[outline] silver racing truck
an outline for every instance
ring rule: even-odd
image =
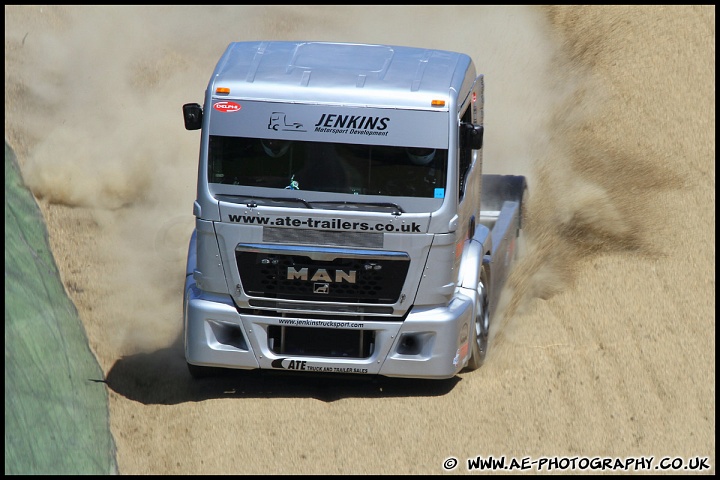
[[[483,81],[469,55],[448,51],[386,45],[315,42],[252,41],[231,43],[217,63],[204,96],[204,104],[183,104],[184,123],[187,130],[201,130],[194,232],[190,238],[184,292],[184,345],[187,364],[193,377],[203,376],[219,368],[354,374],[433,379],[442,379],[482,366],[488,347],[488,332],[513,260],[521,229],[526,180],[522,175],[483,175]]]

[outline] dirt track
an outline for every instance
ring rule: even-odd
[[[707,457],[715,473],[715,7],[427,7],[419,9],[400,7],[5,7],[5,132],[20,161],[25,180],[40,201],[64,284],[78,309],[109,386],[111,422],[121,474],[380,473],[443,474],[443,460],[454,455],[461,462],[454,472],[465,473],[465,459],[490,455],[512,457]],[[183,130],[180,106],[187,102],[200,101],[215,62],[229,41],[264,38],[330,40],[427,46],[468,52],[486,77],[486,170],[490,173],[524,173],[532,180],[528,253],[513,274],[505,316],[493,325],[493,341],[485,367],[444,382],[329,382],[234,376],[193,383],[186,370],[179,338],[185,249],[192,222],[198,135]]]

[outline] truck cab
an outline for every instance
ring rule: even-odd
[[[511,252],[521,227],[520,206],[525,186],[524,177],[482,175],[483,111],[483,75],[477,75],[472,59],[463,53],[398,46],[317,42],[232,42],[219,60],[205,92],[204,104],[190,103],[182,106],[186,130],[201,130],[194,232],[190,238],[184,297],[184,338],[186,359],[192,375],[202,376],[212,367],[374,375],[421,378],[447,378],[483,364],[490,320],[512,260]],[[492,209],[481,209],[483,188],[493,192]]]

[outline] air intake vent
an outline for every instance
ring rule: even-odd
[[[353,233],[310,230],[303,230],[284,228],[265,227],[263,230],[263,241],[267,243],[277,243],[311,245],[324,245],[369,248],[382,248],[383,244],[383,235],[380,233]]]

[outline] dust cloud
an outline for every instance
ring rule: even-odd
[[[116,332],[118,355],[165,346],[179,334],[184,265],[188,239],[192,229],[199,134],[183,130],[181,104],[201,101],[215,63],[229,42],[248,40],[321,40],[408,45],[460,51],[471,54],[486,83],[484,168],[486,172],[527,175],[530,189],[525,257],[513,274],[504,303],[515,312],[533,298],[549,297],[571,283],[575,261],[612,240],[622,239],[629,248],[640,248],[641,221],[616,203],[624,185],[608,185],[595,161],[611,170],[612,152],[602,151],[603,144],[583,130],[584,118],[595,116],[601,107],[602,87],[576,67],[561,63],[562,46],[552,37],[545,17],[534,7],[456,6],[430,6],[417,10],[399,6],[77,6],[6,7],[6,138],[18,153],[25,182],[41,202],[89,210],[97,226],[97,257],[87,261],[100,266],[107,297],[95,301],[105,303],[106,324]]]

